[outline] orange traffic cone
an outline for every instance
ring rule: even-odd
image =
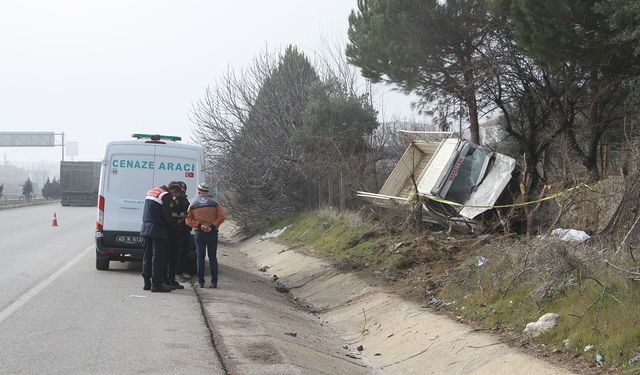
[[[57,221],[57,217],[55,212],[54,211],[53,217],[52,226],[56,227],[60,225],[58,223]]]

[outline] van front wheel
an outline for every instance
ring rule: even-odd
[[[96,250],[96,269],[99,270],[108,270],[110,260],[108,255],[100,253],[100,252]]]

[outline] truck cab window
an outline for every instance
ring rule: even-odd
[[[461,153],[457,164],[458,168],[451,171],[449,177],[451,184],[446,194],[445,198],[454,202],[464,204],[470,197],[482,180],[487,171],[489,163],[494,153],[490,149],[470,144],[463,156]],[[462,160],[460,163],[460,157]]]

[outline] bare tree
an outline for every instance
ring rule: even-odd
[[[377,125],[375,111],[366,104],[366,99],[353,94],[354,86],[344,71],[325,72],[323,81],[308,59],[294,47],[289,47],[281,54],[276,56],[265,53],[256,59],[252,67],[237,74],[230,69],[216,86],[207,90],[204,97],[193,107],[194,137],[205,147],[214,178],[223,182],[229,212],[240,224],[251,228],[306,207],[316,207],[323,204],[346,206],[348,190],[355,190],[366,176],[367,166],[371,164],[367,134],[371,134]]]

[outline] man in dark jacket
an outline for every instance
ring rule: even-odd
[[[191,233],[192,229],[184,220],[182,227],[181,242],[181,252],[178,256],[176,270],[176,274],[182,276],[183,281],[187,281],[191,278],[184,275],[191,270],[191,268],[195,267],[195,260],[193,263],[192,267],[187,267],[188,254],[191,250],[193,241]],[[187,194],[187,184],[181,181],[178,181],[182,189],[181,194],[178,199],[181,209],[186,213],[190,204]]]
[[[144,290],[150,290],[153,292],[168,292],[171,290],[166,283],[167,268],[166,263],[168,240],[168,226],[171,219],[170,206],[173,196],[178,194],[177,190],[170,192],[166,186],[162,186],[148,191],[145,201],[143,213],[143,221],[140,233],[144,240],[144,249],[142,273],[144,281]]]
[[[181,263],[183,258],[185,229],[187,227],[185,221],[189,204],[184,195],[183,189],[179,181],[174,181],[169,184],[169,191],[177,190],[178,194],[173,197],[170,205],[171,219],[168,227],[169,233],[168,264],[168,285],[177,289],[185,289],[176,279],[176,274],[182,274],[182,267]]]

